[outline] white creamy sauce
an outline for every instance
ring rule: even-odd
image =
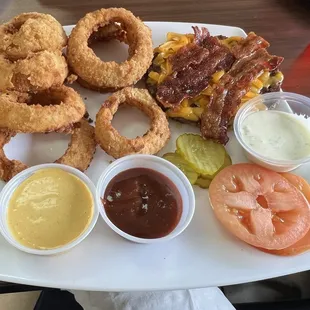
[[[310,129],[304,124],[304,120],[300,120],[298,116],[279,111],[272,111],[261,111],[251,114],[245,118],[241,126],[241,132],[242,138],[249,148],[255,151],[261,155],[271,159],[282,160],[294,160],[303,158],[309,156],[310,152]]]

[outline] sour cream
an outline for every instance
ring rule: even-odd
[[[278,111],[265,110],[254,113],[247,116],[242,123],[241,128],[241,136],[245,144],[254,151],[264,157],[275,160],[296,160],[304,158],[310,155],[310,132],[309,128],[305,123],[307,120],[300,118],[296,115]]]

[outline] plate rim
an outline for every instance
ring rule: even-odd
[[[102,286],[98,280],[93,281],[91,285],[85,285],[75,282],[71,282],[68,288],[69,279],[65,283],[60,280],[59,282],[55,281],[49,281],[43,274],[40,280],[30,278],[30,275],[26,278],[13,276],[12,275],[0,273],[0,280],[3,281],[12,282],[20,284],[33,285],[45,287],[57,287],[63,289],[89,290],[92,291],[105,291],[109,292],[118,291],[118,292],[125,291],[142,291],[140,290],[150,291],[187,289],[222,285],[220,280],[215,281],[211,284],[205,284],[198,280],[195,285],[192,284],[188,285],[184,284],[174,285],[168,284],[160,287],[158,286],[152,287],[147,285],[147,289],[135,286],[133,287],[112,287]],[[242,276],[240,280],[232,279],[229,281],[225,281],[225,285],[246,283],[250,281],[256,281],[290,274],[301,271],[308,270],[308,267],[301,268],[295,265],[293,268],[287,269],[283,272],[277,272],[269,276],[260,276],[258,275],[251,278],[252,280],[246,279]],[[144,21],[144,23],[148,25],[155,24],[153,25],[164,24],[176,24],[192,26],[194,25],[201,26],[210,27],[228,28],[236,30],[246,36],[246,32],[242,28],[228,25],[211,24],[205,23],[188,22],[166,21]],[[63,25],[64,31],[69,31],[76,25]],[[13,251],[10,255],[14,255]]]
[[[229,28],[236,29],[245,36],[247,35],[246,31],[243,28],[235,26],[229,25],[213,24],[205,23],[197,22],[199,23],[189,22],[183,22],[175,21],[177,22],[171,21],[143,21],[146,25],[151,24],[159,24],[163,23],[168,24],[178,24],[194,26],[195,25],[199,26],[203,26],[207,28],[211,26],[212,27]],[[75,24],[72,24],[68,25],[64,25],[62,26],[66,32],[66,28],[71,28],[71,29],[77,25]]]

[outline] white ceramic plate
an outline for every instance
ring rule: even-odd
[[[50,287],[73,289],[117,291],[182,289],[187,288],[228,285],[274,277],[310,269],[310,253],[294,257],[279,257],[263,253],[238,240],[224,230],[214,216],[208,201],[208,191],[194,187],[197,201],[195,215],[190,225],[180,236],[166,243],[145,245],[132,243],[115,234],[100,217],[94,230],[82,243],[68,253],[52,257],[42,257],[26,254],[13,248],[0,235],[0,280]],[[69,138],[63,135],[53,133],[48,135],[40,134],[33,135],[23,134],[18,135],[4,148],[9,157],[20,159],[31,165],[55,161],[64,151]],[[113,123],[124,134],[132,138],[144,132],[148,124],[147,118],[134,109],[123,109],[117,114]],[[154,47],[165,41],[166,32],[171,31],[182,33],[192,33],[191,24],[181,23],[147,22],[147,24],[153,30]],[[126,56],[126,48],[118,43],[106,45],[103,43],[94,49],[106,60],[111,59],[124,60]],[[102,103],[107,96],[75,86],[81,94],[93,119]],[[99,147],[87,174],[96,184],[101,173],[111,159]],[[195,127],[170,121],[172,136],[170,142],[159,155],[175,150],[175,140],[181,134],[187,132],[199,132]],[[223,26],[193,24],[207,27],[213,35],[220,34],[228,36],[245,36],[244,31],[239,28]],[[246,161],[241,148],[232,135],[227,148],[234,163]],[[298,173],[310,180],[310,168],[304,166]],[[68,26],[64,28],[69,33],[72,27]]]

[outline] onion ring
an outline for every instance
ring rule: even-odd
[[[82,99],[78,93],[71,88],[64,86],[59,86],[61,87],[52,88],[36,94],[22,93],[13,91],[0,94],[0,128],[8,129],[15,132],[36,133],[43,133],[56,131],[60,132],[71,127],[74,123],[79,122],[85,113],[86,109]]]
[[[8,130],[0,130],[0,179],[1,179],[6,182],[8,181],[17,174],[22,171],[28,168],[25,164],[17,160],[9,160],[6,156],[4,152],[3,148],[5,144],[9,143],[10,139],[16,135],[12,132]]]
[[[60,51],[51,52],[49,51],[44,51],[32,54],[26,58],[18,60],[14,62],[8,60],[5,56],[0,54],[0,70],[1,74],[0,79],[0,91],[11,90],[15,90],[21,92],[37,92],[53,87],[62,85],[68,74],[68,67],[65,59]]]
[[[53,17],[51,15],[33,12],[34,13],[24,13],[17,16],[5,24],[0,25],[0,53],[4,53],[10,60],[15,60],[25,58],[31,53],[46,50],[51,51],[62,50],[66,45],[67,41],[67,37],[60,23]]]
[[[96,122],[95,131],[96,139],[103,150],[108,154],[116,158],[131,154],[155,154],[162,149],[170,138],[170,134],[169,125],[165,114],[150,95],[147,90],[128,87],[113,94],[103,104],[96,117]],[[146,114],[151,119],[151,128],[142,137],[138,137],[134,139],[129,139],[123,136],[112,126],[111,122],[115,113],[121,104],[125,104],[136,107]]]
[[[88,121],[84,119],[81,119],[79,127],[75,128],[72,133],[71,140],[68,147],[64,155],[54,162],[58,163],[68,165],[76,168],[83,172],[88,168],[93,158],[95,151],[97,143],[95,139],[95,131],[94,127],[90,125]]]
[[[88,168],[93,158],[97,144],[95,140],[94,129],[84,118],[78,123],[77,123],[71,134],[71,140],[64,155],[54,162],[67,165],[78,169],[83,172]],[[28,168],[28,166],[17,160],[10,160],[7,158],[3,149],[5,144],[9,143],[10,139],[15,136],[14,132],[7,130],[0,130],[0,179],[6,182],[20,172]]]
[[[107,91],[119,89],[134,84],[143,77],[151,63],[153,56],[151,33],[150,29],[139,19],[130,12],[122,8],[111,8],[98,10],[88,14],[79,21],[72,31],[68,41],[68,48],[67,52],[69,67],[79,78],[80,85],[99,91]],[[119,24],[121,25],[122,29],[126,33],[119,36],[119,29],[115,29],[117,38],[126,42],[129,46],[128,52],[129,56],[127,60],[119,64],[113,61],[105,62],[95,55],[94,51],[88,46],[89,41],[92,41],[99,37],[101,40],[104,36],[104,28]],[[110,31],[106,31],[107,39],[111,37]]]

